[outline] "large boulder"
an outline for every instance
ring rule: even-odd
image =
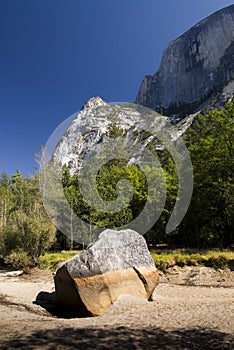
[[[102,232],[99,236],[98,240],[81,253],[75,256],[61,265],[57,271],[55,277],[55,285],[57,301],[75,312],[80,316],[99,316],[104,314],[120,295],[130,295],[150,300],[152,294],[158,283],[159,278],[153,261],[148,250],[146,243],[143,237],[135,231],[131,230],[114,231],[109,229]]]

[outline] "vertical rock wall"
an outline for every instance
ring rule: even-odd
[[[138,103],[155,109],[168,108],[173,104],[182,105],[190,104],[204,100],[211,95],[214,91],[221,90],[229,82],[234,79],[233,58],[234,26],[234,4],[217,12],[203,20],[177,39],[171,42],[164,52],[159,70],[153,76],[147,75],[143,80],[136,101]]]

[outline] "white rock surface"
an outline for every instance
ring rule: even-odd
[[[82,167],[82,163],[91,152],[95,152],[97,155],[101,155],[104,148],[110,139],[108,135],[109,130],[114,124],[120,130],[122,139],[129,140],[131,144],[138,143],[142,144],[141,153],[159,131],[166,127],[172,141],[177,140],[187,129],[191,124],[195,115],[190,116],[184,119],[175,126],[171,125],[172,120],[149,109],[145,109],[138,105],[134,104],[119,104],[114,107],[106,103],[99,97],[94,97],[87,101],[71,124],[58,144],[53,155],[55,160],[61,165],[67,165],[72,175],[77,174]],[[136,154],[133,158],[129,159],[129,163],[134,163],[140,155]],[[142,129],[152,134],[142,137],[141,133]],[[144,114],[147,110],[149,116]],[[160,146],[154,147],[160,149]]]

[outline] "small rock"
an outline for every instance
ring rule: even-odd
[[[6,273],[5,274],[6,277],[16,277],[21,275],[25,272],[21,270],[17,270],[19,271],[10,271]]]

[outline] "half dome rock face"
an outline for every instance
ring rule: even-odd
[[[57,270],[55,278],[55,284],[57,301],[70,309],[79,316],[96,316],[103,315],[118,298],[122,295],[129,295],[149,300],[158,282],[159,277],[145,241],[143,237],[133,230],[124,230],[120,231],[108,230],[104,230],[100,235],[97,241],[80,254],[67,261]]]
[[[138,103],[157,110],[164,108],[166,109],[175,105],[179,106],[189,104],[200,104],[206,99],[211,96],[213,92],[221,91],[228,83],[234,79],[234,4],[213,14],[200,22],[177,39],[171,42],[164,52],[159,69],[154,76],[149,75],[145,76],[141,85],[136,101]]]

